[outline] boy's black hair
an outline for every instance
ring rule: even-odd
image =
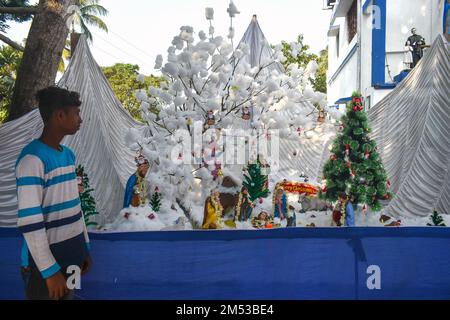
[[[79,107],[81,104],[79,93],[65,89],[54,86],[50,86],[37,92],[36,97],[39,102],[39,110],[42,118],[44,122],[47,122],[51,117],[53,113],[58,110],[63,109],[70,107]]]

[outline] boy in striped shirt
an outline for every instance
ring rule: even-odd
[[[16,172],[18,196],[18,226],[23,235],[25,240],[22,252],[22,272],[25,282],[27,299],[70,299],[74,292],[68,289],[66,281],[67,276],[66,269],[70,266],[80,266],[82,275],[87,272],[92,262],[89,253],[89,240],[81,208],[75,170],[75,155],[68,147],[59,144],[65,136],[75,134],[79,129],[82,122],[79,108],[81,104],[78,93],[55,87],[49,87],[38,92],[39,110],[44,123],[43,133],[39,139],[33,141],[23,149],[16,163]]]

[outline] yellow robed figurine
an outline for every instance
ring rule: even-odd
[[[204,229],[221,229],[223,226],[222,220],[222,216],[223,208],[220,202],[219,193],[216,189],[212,193],[210,197],[208,197],[205,203],[204,213],[204,217],[202,227]]]

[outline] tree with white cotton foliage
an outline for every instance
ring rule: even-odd
[[[156,65],[161,71],[165,80],[160,87],[151,87],[146,93],[143,89],[135,94],[142,103],[141,114],[148,124],[147,131],[127,135],[129,144],[142,149],[143,154],[154,164],[149,175],[150,189],[159,185],[164,201],[178,201],[185,207],[202,204],[213,188],[219,185],[221,179],[213,179],[212,171],[216,169],[215,165],[218,158],[222,156],[225,148],[218,147],[212,156],[210,147],[213,139],[221,147],[221,134],[231,132],[235,134],[240,129],[245,129],[258,137],[263,137],[262,130],[270,130],[279,129],[283,138],[298,138],[297,128],[301,125],[310,127],[316,125],[318,113],[316,108],[303,102],[323,103],[324,97],[314,92],[310,87],[309,79],[314,72],[315,65],[303,70],[294,65],[289,66],[289,72],[284,72],[280,66],[285,59],[281,45],[267,52],[258,52],[259,60],[257,65],[251,65],[248,58],[252,49],[245,43],[240,43],[235,50],[226,37],[214,36],[212,22],[215,11],[211,8],[206,8],[205,15],[210,24],[209,40],[203,30],[198,33],[199,40],[195,41],[193,27],[181,26],[179,34],[175,36],[168,50],[166,61],[161,56],[157,56]],[[227,11],[231,19],[240,13],[232,1]],[[244,109],[250,111],[250,119],[241,117]],[[233,40],[234,30],[230,25],[228,39]],[[149,107],[158,109],[157,116],[148,111]],[[192,138],[204,135],[210,137],[199,141]],[[222,158],[221,165],[224,170],[228,164]],[[271,48],[265,43],[261,43],[263,48]]]

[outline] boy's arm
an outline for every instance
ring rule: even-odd
[[[50,249],[45,227],[42,207],[44,183],[44,166],[42,162],[38,157],[31,155],[26,155],[18,164],[16,171],[18,199],[18,227],[24,237],[29,250],[37,267],[45,279],[49,278],[60,270],[60,266],[56,261]]]

